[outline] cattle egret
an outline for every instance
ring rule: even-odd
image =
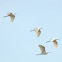
[[[37,33],[37,37],[39,37],[41,33],[41,29],[43,28],[34,28],[36,29],[29,31],[32,32],[30,31],[35,31]]]
[[[58,46],[57,40],[59,39],[54,38],[52,39],[51,40],[46,42],[46,43],[50,42],[54,42],[53,43],[56,49]]]
[[[41,54],[36,54],[39,55],[45,55],[51,52],[46,52],[45,49],[45,47],[41,45],[39,45],[41,52]]]
[[[15,17],[15,13],[14,15],[12,12],[10,13],[6,16],[3,17],[7,17],[10,16],[11,18],[11,22],[13,22]]]

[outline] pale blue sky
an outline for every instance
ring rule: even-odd
[[[0,0],[0,62],[62,62],[62,0]],[[39,44],[44,45],[46,47],[46,51],[52,52],[50,54],[46,55],[37,56],[35,55],[41,53],[40,48],[38,46]],[[58,42],[58,47],[59,48],[55,49],[53,43],[50,43],[46,44],[45,42],[53,38],[57,38],[59,39]],[[7,15],[8,12],[12,12],[17,14],[16,15],[15,19],[13,23],[11,23],[10,18],[11,17],[5,18],[2,17],[6,15]],[[35,32],[31,32],[29,31],[35,28],[36,28],[39,27],[44,28],[41,30],[42,32],[39,38],[38,39]]]

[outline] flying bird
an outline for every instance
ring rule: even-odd
[[[54,38],[52,39],[51,40],[46,42],[46,43],[50,42],[54,42],[53,43],[56,49],[58,47],[58,43],[57,40],[59,39]]]
[[[32,32],[30,31],[35,31],[37,35],[37,37],[39,37],[41,33],[41,29],[43,28],[34,28],[36,29],[29,31]]]
[[[45,49],[45,47],[41,45],[39,45],[41,52],[41,54],[36,54],[39,55],[45,55],[51,52],[46,52]]]
[[[13,22],[15,18],[15,14],[13,14],[12,12],[10,13],[6,16],[3,17],[7,17],[10,16],[11,18],[11,22]]]

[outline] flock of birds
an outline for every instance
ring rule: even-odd
[[[36,54],[39,55],[45,55],[51,52],[46,52],[45,47],[43,45],[39,45],[40,51],[41,49],[41,54]],[[51,40],[46,42],[46,43],[50,42],[54,42],[53,43],[56,49],[58,47],[58,43],[57,40],[59,39],[54,38],[52,39]],[[41,33],[41,29],[43,28],[34,28],[36,29],[29,31],[32,32],[30,31],[35,31],[37,35],[37,37],[39,37]]]
[[[39,55],[45,55],[51,52],[46,52],[45,47],[43,45],[39,45],[40,51],[41,49],[41,54],[36,54]],[[54,38],[52,39],[51,40],[46,42],[46,43],[50,42],[54,42],[53,43],[56,49],[58,47],[58,43],[57,40],[59,39]],[[35,28],[35,29],[30,31],[30,32],[35,31],[37,35],[37,37],[39,37],[41,33],[41,29],[43,28]],[[10,12],[7,16],[3,16],[6,17],[10,16],[11,18],[11,22],[13,22],[15,18],[15,14],[11,12],[11,14]]]

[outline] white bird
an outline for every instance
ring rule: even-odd
[[[52,39],[51,40],[46,42],[46,43],[50,42],[54,42],[53,43],[56,49],[58,47],[58,43],[57,40],[59,39],[54,38]]]
[[[36,54],[39,55],[45,55],[51,52],[46,52],[45,49],[45,47],[41,45],[39,45],[41,52],[41,54]]]
[[[30,31],[35,31],[37,33],[37,37],[39,37],[41,33],[41,29],[43,28],[36,28],[33,30]]]
[[[3,17],[7,17],[10,16],[11,18],[11,22],[13,22],[15,18],[15,14],[13,14],[12,12],[10,13],[6,16]]]

